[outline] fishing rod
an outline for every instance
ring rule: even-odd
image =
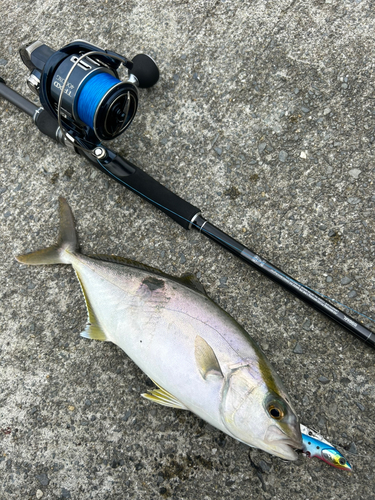
[[[20,48],[21,59],[31,72],[27,82],[29,87],[39,98],[41,106],[36,105],[6,85],[5,81],[0,78],[0,96],[30,116],[41,132],[85,158],[102,172],[143,198],[162,211],[186,230],[194,228],[326,316],[371,346],[375,348],[375,333],[330,303],[315,291],[294,279],[203,218],[200,209],[175,194],[138,167],[101,143],[115,138],[126,130],[134,118],[138,104],[138,88],[151,88],[159,79],[159,70],[152,58],[144,54],[138,54],[131,60],[112,51],[102,49],[82,40],[77,40],[56,51],[39,41]],[[128,70],[128,81],[119,80],[118,70],[121,65]]]

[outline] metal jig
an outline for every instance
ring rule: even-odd
[[[352,467],[343,455],[330,443],[318,433],[301,424],[301,429],[303,445],[302,454],[309,457],[316,457],[334,467],[350,472],[352,471]]]

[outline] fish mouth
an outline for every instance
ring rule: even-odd
[[[296,450],[300,449],[301,445],[300,443],[294,440],[286,439],[279,439],[281,440],[274,441],[271,445],[273,449],[273,453],[281,458],[288,460],[294,461],[299,458],[298,454]]]
[[[296,450],[302,450],[302,438],[299,426],[294,429],[293,436],[288,436],[276,426],[272,426],[268,428],[266,435],[265,441],[271,449],[273,454],[281,458],[288,460],[294,461],[299,458]]]

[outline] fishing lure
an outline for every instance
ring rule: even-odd
[[[315,457],[339,469],[350,472],[352,471],[352,467],[343,455],[330,443],[318,433],[301,424],[302,441],[303,443],[302,454],[312,458]]]

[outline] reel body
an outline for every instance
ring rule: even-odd
[[[38,41],[20,49],[21,59],[31,71],[27,84],[39,96],[42,107],[60,123],[68,134],[82,146],[90,149],[104,140],[111,140],[123,133],[133,120],[138,106],[138,87],[146,88],[155,84],[159,77],[159,71],[154,61],[147,55],[139,54],[131,61],[116,53],[101,49],[80,39],[67,45],[57,51]],[[129,76],[127,81],[120,81],[117,71],[121,64],[127,68]]]

